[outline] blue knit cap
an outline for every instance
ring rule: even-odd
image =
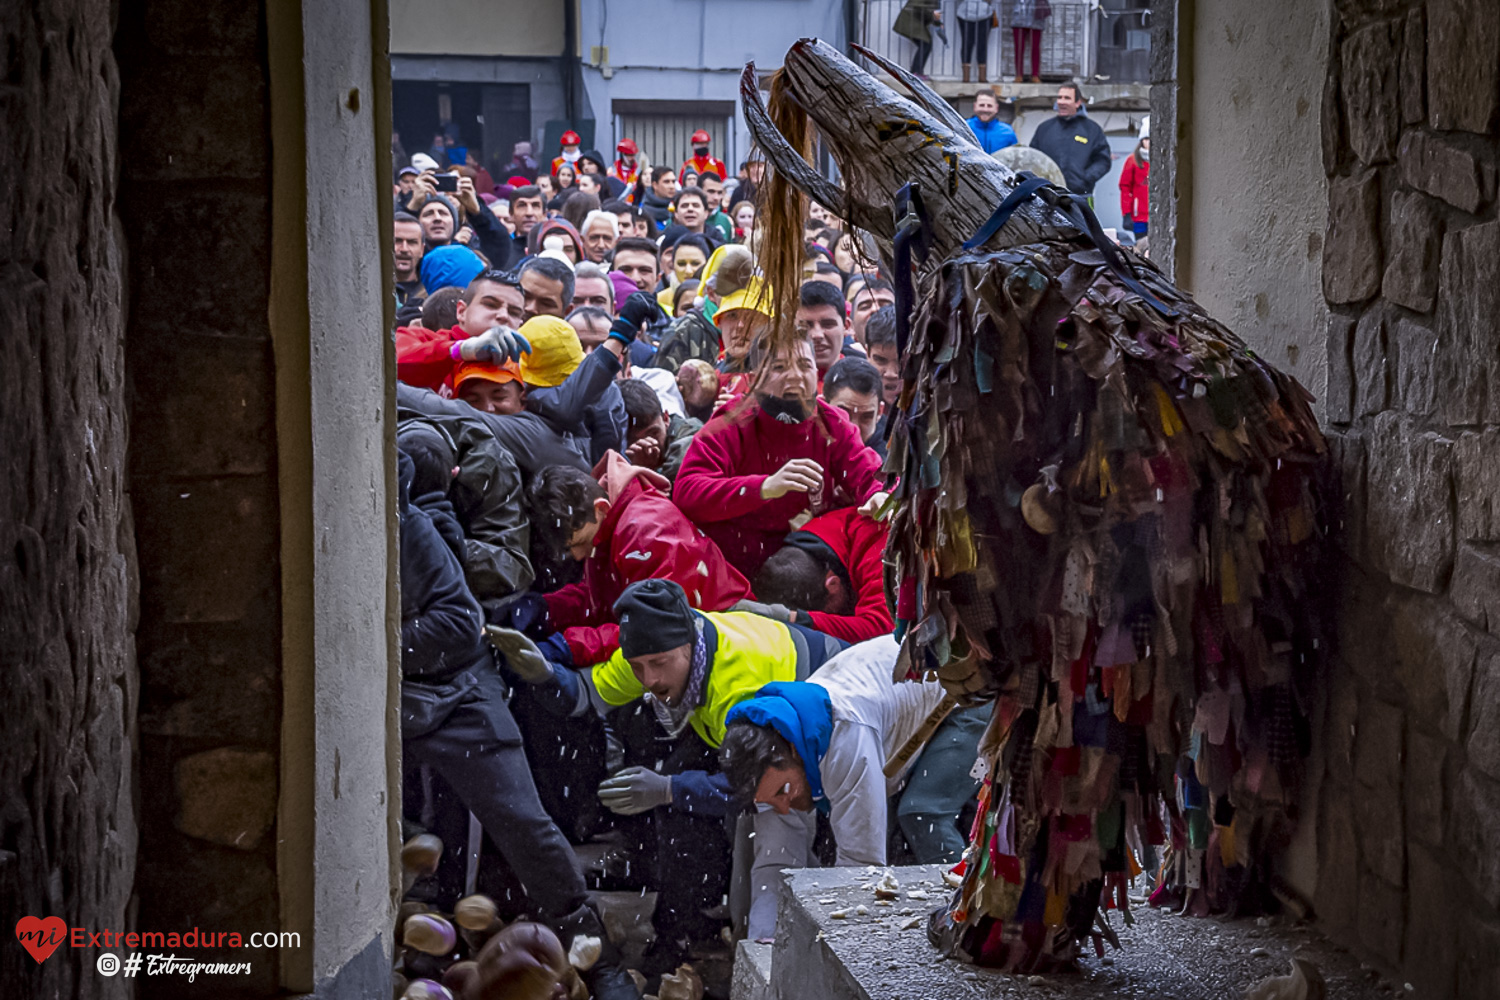
[[[466,246],[450,244],[432,249],[423,256],[420,266],[421,283],[429,296],[442,288],[452,286],[466,288],[476,275],[486,269],[483,260]]]

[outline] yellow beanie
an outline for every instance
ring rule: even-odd
[[[523,381],[531,386],[548,387],[560,385],[581,363],[584,355],[580,341],[573,327],[562,319],[551,316],[536,316],[524,322],[518,331],[531,346],[531,352],[520,355],[519,370]]]
[[[758,276],[751,276],[745,288],[723,296],[713,320],[716,325],[724,314],[737,309],[746,309],[771,319],[775,318],[774,303],[769,285]]]

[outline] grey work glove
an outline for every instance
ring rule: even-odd
[[[497,364],[518,360],[523,353],[530,353],[531,347],[528,340],[518,332],[502,326],[495,326],[482,335],[455,342],[450,349],[450,355],[454,360],[473,361]]]
[[[748,612],[789,624],[794,622],[796,618],[796,611],[782,604],[766,604],[747,599],[742,599],[734,604],[729,610],[736,612]]]
[[[642,767],[629,767],[600,783],[598,796],[602,804],[619,815],[635,815],[672,803],[671,777]]]
[[[487,639],[504,655],[508,668],[523,680],[531,684],[543,684],[554,680],[553,667],[534,642],[520,631],[489,625],[485,630]]]

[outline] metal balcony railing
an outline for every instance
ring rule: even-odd
[[[1088,80],[1095,72],[1097,17],[1095,0],[1050,0],[1052,14],[1042,35],[1041,76],[1045,81]],[[865,46],[909,69],[916,48],[910,40],[893,32],[892,27],[906,0],[864,0],[861,41]],[[958,0],[941,0],[942,29],[948,39],[946,45],[935,32],[933,50],[927,62],[925,75],[940,81],[961,79],[961,31],[955,12]],[[989,31],[987,64],[991,83],[1011,79],[1015,71],[1012,31],[1003,12],[1009,5],[1002,3],[1001,27]],[[1032,72],[1031,53],[1025,53],[1025,70],[1029,79]]]

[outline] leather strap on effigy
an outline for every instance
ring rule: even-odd
[[[1163,302],[1141,284],[1112,241],[1103,231],[1095,214],[1084,199],[1070,192],[1057,188],[1045,179],[1028,172],[1018,172],[1021,183],[996,208],[989,218],[963,246],[967,250],[974,250],[982,246],[1004,227],[1018,207],[1033,198],[1039,198],[1068,217],[1101,253],[1108,268],[1126,287],[1164,317],[1175,318],[1180,313]]]

